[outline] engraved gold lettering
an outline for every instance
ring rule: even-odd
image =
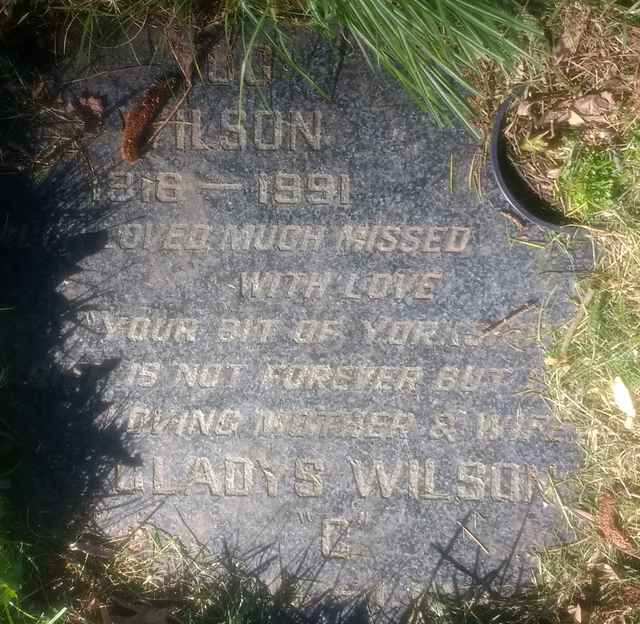
[[[175,123],[176,133],[176,148],[179,150],[192,149],[199,150],[208,149],[202,138],[202,124],[201,111],[198,109],[177,110]],[[186,140],[186,128],[190,128],[189,141]],[[187,122],[187,112],[192,120]]]
[[[322,321],[311,319],[306,319],[298,321],[294,330],[293,339],[296,342],[302,344],[311,344],[324,342],[340,335],[339,328],[341,324],[337,321]]]
[[[328,518],[322,520],[321,529],[321,552],[323,557],[329,559],[349,559],[351,555],[351,550],[349,545],[345,542],[349,534],[350,524],[345,518]]]
[[[483,368],[471,366],[467,366],[462,369],[450,366],[445,366],[440,369],[436,379],[436,387],[442,390],[469,392],[478,391],[484,389],[491,390],[495,390],[505,383],[505,377],[511,372],[507,369],[489,368]]]
[[[158,201],[165,202],[175,202],[183,200],[183,193],[182,178],[180,174],[176,172],[162,172],[158,174],[157,192],[156,194]]]
[[[291,173],[278,172],[275,177],[275,188],[274,201],[279,204],[296,204],[302,202],[302,179],[299,174]]]
[[[510,502],[515,503],[520,501],[521,466],[513,463],[499,463],[491,465],[491,496],[493,500]]]
[[[213,84],[222,85],[231,84],[234,79],[234,70],[231,52],[229,46],[225,45],[216,45],[211,48],[207,57],[207,76],[209,81]]]
[[[120,495],[144,493],[144,484],[143,477],[139,470],[135,467],[127,466],[118,464],[115,468],[115,477],[114,490],[116,494],[122,494]]]
[[[346,225],[337,227],[336,234],[336,249],[340,252],[373,252],[390,253],[398,251],[402,253],[412,254],[421,253],[433,255],[444,253],[457,254],[466,252],[472,237],[472,228],[456,226],[432,226],[384,225]]]
[[[124,249],[132,249],[140,246],[144,238],[144,230],[142,225],[138,223],[131,223],[121,227],[119,231],[119,245]]]
[[[374,300],[386,298],[399,300],[410,299],[429,300],[433,299],[433,291],[438,281],[442,279],[443,274],[438,272],[430,272],[426,273],[375,273],[363,276],[352,274],[347,274],[343,292],[346,298],[360,299],[363,295]]]
[[[144,387],[151,387],[157,382],[160,371],[161,370],[159,362],[146,362],[138,363],[134,362],[131,366],[130,372],[128,376],[128,383],[131,385],[136,385]]]
[[[294,490],[298,497],[318,497],[322,495],[324,490],[324,483],[322,477],[322,473],[324,472],[324,468],[322,460],[305,457],[296,458],[294,472]]]
[[[238,110],[223,110],[221,116],[221,124],[222,128],[227,134],[223,135],[220,142],[221,147],[225,150],[245,150],[247,143],[247,133],[245,127],[246,115],[243,110],[239,115]]]
[[[153,457],[152,464],[152,473],[153,495],[171,495],[176,493],[176,488],[168,485],[167,484],[163,457]]]
[[[277,496],[278,492],[278,477],[275,472],[274,469],[263,461],[256,461],[257,465],[262,472],[265,479],[267,494],[269,497],[273,497]]]
[[[192,388],[197,386],[205,388],[209,388],[221,385],[227,387],[234,387],[237,385],[241,371],[244,367],[240,365],[202,365],[196,364],[178,363],[175,381],[178,386],[182,384]]]
[[[378,391],[415,393],[423,375],[423,369],[419,367],[399,367],[304,365],[285,364],[279,365],[271,364],[266,366],[263,375],[263,385],[272,387],[279,386],[287,390],[308,390],[317,388],[324,390],[343,390],[362,391],[373,390]]]
[[[254,121],[255,145],[258,150],[277,150],[282,146],[283,123],[282,113],[276,111],[272,112],[266,111],[256,111],[254,114]],[[265,137],[266,133],[265,126],[267,122],[272,128],[270,140]]]
[[[494,441],[502,439],[504,434],[504,422],[502,417],[496,414],[478,414],[477,418],[476,435],[478,439]]]
[[[430,432],[430,436],[435,439],[445,439],[450,442],[453,442],[456,438],[456,430],[457,420],[455,414],[437,414],[433,416],[433,421]]]
[[[114,172],[109,175],[107,182],[108,188],[107,198],[111,201],[116,202],[123,202],[132,199],[135,195],[135,191],[133,188],[133,182],[134,180],[133,173],[129,172]]]
[[[225,460],[225,493],[229,496],[250,496],[253,485],[253,463],[248,459],[241,457],[227,457]]]
[[[467,227],[458,227],[454,226],[450,228],[446,241],[445,251],[455,253],[463,253],[466,249],[471,239],[472,233],[471,229]]]
[[[280,273],[255,272],[251,273],[240,273],[240,293],[245,298],[273,298],[279,295],[289,298],[295,298],[299,296],[306,298],[322,298],[334,278],[333,273]]]
[[[220,482],[216,476],[209,460],[207,457],[195,457],[192,461],[191,465],[188,471],[187,481],[185,491],[187,494],[195,486],[205,486],[211,496],[220,496],[222,492]]]
[[[321,125],[322,115],[321,111],[313,111],[310,115],[309,124],[304,118],[304,112],[292,111],[290,114],[290,142],[289,146],[292,151],[295,151],[297,146],[297,137],[299,133],[302,136],[310,147],[316,150],[321,150]]]
[[[274,319],[221,319],[217,334],[217,339],[223,342],[249,342],[268,343],[273,337],[278,325],[278,320]]]
[[[448,495],[436,492],[435,481],[435,464],[433,460],[429,459],[422,462],[415,460],[410,460],[408,465],[409,475],[409,481],[408,492],[410,497],[417,499],[425,499],[429,500],[436,499],[449,499]]]
[[[486,466],[478,462],[463,462],[458,465],[456,488],[457,494],[460,498],[468,500],[483,500],[484,497],[485,485],[483,478],[486,472]]]
[[[391,473],[388,472],[388,468],[380,461],[373,461],[373,468],[366,468],[361,461],[349,458],[346,458],[351,467],[358,495],[363,498],[367,498],[371,494],[374,487],[374,481],[377,485],[382,498],[388,498],[392,495],[400,476],[403,471],[403,464],[401,460],[397,460],[395,465]]]

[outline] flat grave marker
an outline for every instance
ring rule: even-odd
[[[478,199],[463,182],[475,146],[461,131],[440,129],[408,102],[396,86],[375,76],[357,58],[346,60],[333,101],[312,93],[284,71],[263,60],[247,85],[242,112],[238,108],[238,76],[221,47],[211,53],[203,77],[145,157],[132,166],[120,160],[121,125],[114,113],[90,149],[97,173],[93,191],[95,205],[112,208],[108,246],[83,262],[82,287],[92,294],[91,310],[83,312],[66,360],[121,360],[107,386],[111,418],[117,418],[140,454],[140,466],[121,466],[114,472],[112,496],[105,501],[101,522],[110,531],[125,530],[148,518],[160,527],[220,551],[225,545],[274,579],[281,567],[302,574],[315,591],[351,595],[375,588],[379,602],[403,602],[425,587],[522,581],[529,567],[528,553],[552,539],[560,523],[541,495],[550,474],[562,474],[572,466],[571,444],[540,396],[542,356],[538,340],[539,323],[556,322],[562,310],[563,276],[549,270],[547,253],[513,241],[521,235],[497,213],[504,207],[494,191]],[[125,107],[152,82],[152,69],[100,74],[83,86]]]

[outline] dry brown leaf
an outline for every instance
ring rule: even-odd
[[[591,619],[591,614],[589,610],[584,607],[579,603],[575,605],[568,608],[569,613],[573,616],[574,619],[577,624],[588,624]]]
[[[585,121],[579,114],[574,111],[569,111],[567,122],[571,127],[580,127],[584,125]]]
[[[565,31],[555,44],[553,52],[554,59],[558,64],[567,57],[576,52],[580,39],[582,33],[574,31]]]
[[[516,116],[531,118],[532,114],[531,110],[534,102],[523,100],[518,105],[516,112]]]
[[[574,21],[569,22],[570,26],[568,24],[555,44],[553,53],[555,62],[559,63],[568,57],[576,53],[587,28],[589,14],[589,10],[580,9],[580,18],[577,23]]]
[[[104,99],[98,96],[92,95],[79,98],[76,110],[78,114],[84,123],[84,130],[87,132],[97,132],[102,122],[105,108]]]
[[[601,96],[592,94],[578,98],[574,101],[573,105],[576,111],[582,115],[592,117],[601,115],[609,111],[612,107],[608,100]]]
[[[568,122],[569,115],[569,111],[565,109],[551,109],[546,112],[542,119],[542,124],[547,125],[556,125]]]
[[[153,122],[168,100],[171,94],[172,79],[163,79],[145,92],[143,96],[130,112],[125,115],[125,126],[123,132],[123,139],[121,147],[121,157],[127,162],[132,164],[139,160],[146,143],[150,136]]]
[[[610,91],[605,90],[600,93],[600,97],[605,100],[606,100],[609,105],[610,109],[612,109],[615,107],[616,103],[615,99],[611,91]]]
[[[622,596],[625,606],[638,606],[640,603],[640,586],[636,585],[632,585],[623,588],[622,592]]]
[[[105,106],[104,98],[94,95],[90,95],[88,96],[79,98],[80,104],[98,118],[102,118],[104,114]]]
[[[596,553],[587,561],[587,568],[594,576],[607,581],[617,581],[621,579],[609,563],[607,563],[605,557],[600,553]]]
[[[617,520],[614,495],[610,492],[606,492],[600,498],[598,506],[597,519],[597,525],[599,530],[607,541],[623,552],[630,554],[634,551],[634,546],[630,541],[618,527]]]

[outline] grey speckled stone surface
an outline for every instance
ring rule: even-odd
[[[541,307],[546,304],[542,325],[561,319],[568,286],[556,258],[515,238],[543,239],[540,230],[519,231],[498,213],[506,207],[490,184],[483,200],[467,190],[466,173],[475,147],[462,131],[438,129],[408,102],[395,84],[382,80],[355,57],[346,60],[333,101],[324,100],[280,68],[263,88],[247,87],[244,124],[238,126],[237,82],[196,84],[177,119],[166,125],[155,148],[132,167],[119,160],[120,122],[113,109],[91,151],[97,170],[96,205],[113,209],[109,247],[84,262],[72,294],[93,293],[92,306],[64,356],[65,361],[121,358],[107,388],[112,413],[132,436],[143,465],[119,469],[100,520],[108,530],[121,531],[150,516],[157,525],[220,550],[225,544],[274,579],[281,565],[314,579],[314,591],[331,590],[342,595],[374,588],[377,601],[401,602],[430,583],[441,587],[516,582],[526,579],[530,551],[554,540],[559,520],[540,494],[550,468],[562,475],[576,458],[566,433],[556,426],[538,393],[542,358],[536,341]],[[81,84],[91,92],[106,93],[111,105],[127,106],[158,72],[135,69],[102,74]],[[205,68],[205,76],[221,76],[219,69]]]

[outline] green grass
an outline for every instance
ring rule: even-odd
[[[49,607],[40,612],[37,607],[24,604],[28,599],[33,573],[37,571],[30,553],[30,546],[13,538],[9,528],[11,513],[7,500],[0,497],[0,621],[6,624],[54,624],[62,621],[68,609],[66,607],[58,608]]]
[[[562,171],[559,181],[560,192],[566,206],[566,214],[571,217],[576,218],[582,223],[594,223],[601,219],[604,214],[611,210],[617,197],[621,194],[621,173],[613,159],[613,155],[610,150],[586,149],[578,144],[573,148],[573,152]]]
[[[624,186],[637,172],[631,164],[638,143],[633,139],[604,153],[593,154],[580,164],[573,164],[582,175],[591,170],[596,188],[583,178],[566,187],[591,206],[590,215],[599,220],[606,214],[607,229],[589,229],[595,254],[595,268],[579,280],[577,287],[577,317],[568,327],[558,330],[555,342],[546,356],[546,382],[548,394],[558,417],[574,426],[583,461],[569,481],[574,498],[565,508],[575,540],[540,555],[541,576],[548,587],[555,587],[557,604],[567,609],[578,606],[596,622],[640,622],[640,569],[636,563],[640,534],[640,416],[629,425],[623,411],[616,403],[613,392],[614,379],[618,376],[628,389],[637,410],[640,406],[640,227],[634,189]],[[617,527],[633,546],[632,554],[622,551],[607,532],[607,523],[602,520],[602,501],[606,494],[615,500]],[[613,184],[623,188],[611,197]],[[613,172],[608,180],[603,171]]]
[[[632,227],[640,218],[639,202],[640,198],[640,132],[635,125],[615,144],[597,147],[590,147],[569,136],[562,148],[570,153],[562,168],[557,183],[557,194],[566,214],[581,223],[598,226],[603,225],[615,229],[624,223]]]
[[[239,41],[245,52],[242,72],[244,76],[254,45],[269,45],[284,64],[294,68],[315,85],[313,77],[295,59],[294,34],[299,27],[318,34],[337,47],[344,41],[360,49],[373,65],[385,69],[421,108],[430,112],[439,123],[446,124],[457,118],[476,136],[478,132],[474,125],[479,113],[464,96],[475,93],[469,76],[477,73],[482,62],[493,62],[505,68],[512,67],[517,60],[527,55],[526,38],[540,37],[540,32],[516,0],[403,0],[397,3],[386,0],[222,0],[216,4],[192,0],[56,0],[30,0],[17,3],[11,11],[13,22],[35,15],[62,24],[64,50],[90,56],[96,49],[132,41],[147,27],[159,33],[180,32],[186,41],[193,42],[198,34],[209,29],[223,27],[230,42]]]

